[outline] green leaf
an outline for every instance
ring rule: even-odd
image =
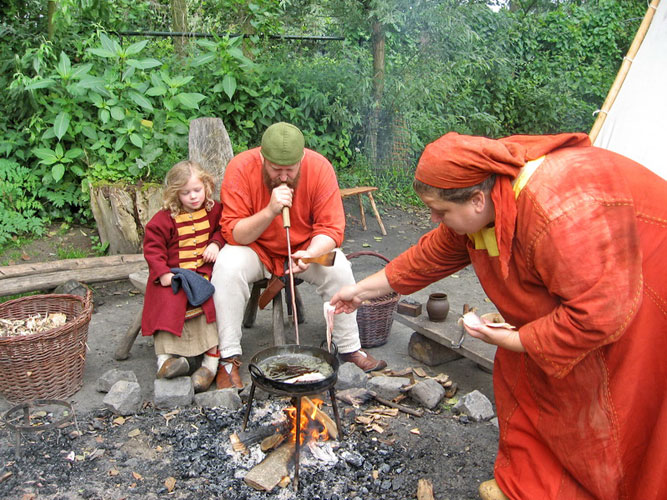
[[[116,120],[120,121],[124,119],[125,117],[125,112],[123,108],[116,106],[115,106],[110,109],[111,117]]]
[[[137,133],[134,133],[130,134],[130,140],[133,144],[139,148],[143,148],[143,141],[140,135],[136,134]]]
[[[169,86],[173,88],[178,88],[183,86],[190,82],[193,78],[192,76],[180,76],[180,75],[175,77],[169,82]]]
[[[54,132],[56,136],[59,140],[64,136],[68,129],[70,121],[70,115],[66,112],[60,112],[55,119],[53,129],[54,127]]]
[[[65,170],[64,165],[60,164],[62,163],[58,163],[53,166],[51,170],[51,174],[54,180],[57,182],[61,180],[64,174]]]
[[[70,77],[79,79],[81,78],[89,72],[93,65],[89,63],[88,64],[84,64],[75,66]]]
[[[103,48],[89,48],[88,52],[103,58],[116,58],[117,56],[115,53]]]
[[[69,58],[64,52],[60,52],[60,59],[56,69],[62,78],[67,78],[70,76],[71,68],[71,63]]]
[[[88,138],[94,141],[98,140],[97,132],[93,126],[89,125],[84,125],[82,128],[82,133]]]
[[[125,52],[127,56],[138,54],[147,45],[148,41],[149,40],[145,40],[138,42],[134,43],[127,48]]]
[[[160,96],[166,94],[167,90],[166,87],[162,86],[155,86],[157,87],[153,87],[149,88],[146,92],[146,95],[153,96]]]
[[[159,60],[152,58],[147,58],[139,60],[135,59],[128,59],[126,62],[128,65],[137,69],[148,69],[160,66],[163,64]]]
[[[210,40],[202,39],[197,39],[196,44],[202,47],[206,48],[210,50],[214,50],[217,49],[217,43]]]
[[[51,87],[55,82],[56,81],[50,78],[45,78],[47,79],[43,79],[35,81],[31,83],[26,86],[26,90],[31,90]]]
[[[130,91],[128,94],[131,100],[140,106],[144,108],[153,111],[153,106],[147,98],[135,91]]]
[[[69,159],[75,159],[79,157],[83,154],[83,150],[80,148],[72,148],[65,153],[65,157]]]
[[[201,55],[192,60],[191,63],[192,66],[197,67],[201,66],[215,60],[216,57],[215,53],[210,53],[210,52]]]
[[[33,150],[32,148],[32,153],[39,158],[43,160],[47,160],[54,159],[54,161],[57,161],[57,159],[54,151],[48,148],[34,148]]]
[[[181,104],[187,108],[192,109],[198,109],[198,105],[205,97],[204,95],[197,93],[179,93],[174,98],[178,100]]]
[[[103,124],[105,124],[109,121],[110,117],[110,115],[109,111],[105,109],[101,109],[100,112],[100,120],[101,120]]]
[[[116,141],[114,145],[114,150],[117,151],[118,151],[123,148],[126,143],[126,137],[124,136],[120,136]]]
[[[235,92],[237,85],[236,79],[232,75],[227,74],[223,79],[222,83],[224,91],[230,99],[231,99]]]
[[[102,44],[103,48],[104,48],[110,52],[115,56],[120,56],[122,49],[118,42],[109,38],[106,34],[102,33],[100,35],[100,40]]]
[[[61,143],[58,143],[55,148],[55,153],[58,158],[62,158],[64,154],[64,152],[63,147]]]

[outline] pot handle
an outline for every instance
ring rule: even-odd
[[[261,369],[253,363],[250,363],[248,366],[249,371],[254,378],[257,379],[264,379],[266,378]]]
[[[333,350],[332,354],[335,358],[338,354],[338,350],[337,346],[333,340],[331,343]],[[320,345],[320,347],[321,349],[326,350],[326,340],[323,340]]]

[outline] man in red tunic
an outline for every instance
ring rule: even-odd
[[[426,147],[415,173],[415,190],[430,209],[432,220],[442,223],[378,273],[337,293],[332,299],[338,311],[353,311],[361,301],[394,290],[406,295],[457,271],[471,263],[486,293],[508,323],[516,326],[516,330],[483,326],[465,327],[469,334],[497,346],[493,375],[500,436],[493,483],[483,485],[496,494],[483,493],[483,498],[542,499],[663,499],[667,497],[667,409],[664,396],[667,389],[667,182],[635,162],[614,153],[591,146],[586,134],[563,134],[552,136],[514,136],[496,140],[449,133]]]
[[[272,275],[282,276],[288,253],[286,233],[281,215],[283,207],[290,207],[290,239],[294,272],[303,280],[316,285],[318,293],[326,302],[340,287],[355,283],[350,264],[338,248],[343,242],[345,217],[336,177],[331,163],[320,154],[304,147],[305,142],[301,131],[293,125],[281,122],[270,126],[263,135],[261,146],[239,154],[227,165],[221,189],[222,212],[221,231],[227,243],[217,258],[211,281],[217,290],[214,295],[221,356],[221,363],[216,381],[219,388],[243,386],[238,370],[240,363],[243,312],[250,295],[248,284]],[[361,349],[355,313],[340,315],[335,322],[332,336],[344,361],[353,362],[365,371],[378,370],[386,367],[386,363],[375,359]],[[300,259],[321,256],[335,249],[337,253],[333,267],[305,263]]]

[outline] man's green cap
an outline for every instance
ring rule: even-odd
[[[261,147],[261,153],[264,158],[273,164],[285,166],[297,164],[303,158],[305,141],[302,132],[295,126],[284,122],[280,122],[269,126],[262,136]]]

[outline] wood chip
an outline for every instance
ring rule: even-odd
[[[135,437],[141,434],[141,431],[138,429],[134,429],[128,433],[128,436],[132,438],[133,437]]]
[[[383,433],[384,431],[384,429],[379,425],[374,423],[374,424],[371,425],[371,429],[379,433]]]
[[[175,478],[170,476],[165,480],[164,484],[170,494],[173,490],[174,490],[176,482]]]
[[[37,333],[41,333],[61,326],[65,324],[67,320],[65,313],[53,313],[46,315],[37,314],[24,319],[10,319],[0,318],[0,337],[16,337],[30,335]]]
[[[417,500],[434,500],[433,487],[431,481],[427,479],[418,479],[417,494]]]
[[[418,428],[414,428],[410,430],[411,433],[417,435],[421,435],[420,430]]]
[[[419,367],[415,368],[413,370],[416,375],[420,377],[425,378],[427,375],[423,368]]]

